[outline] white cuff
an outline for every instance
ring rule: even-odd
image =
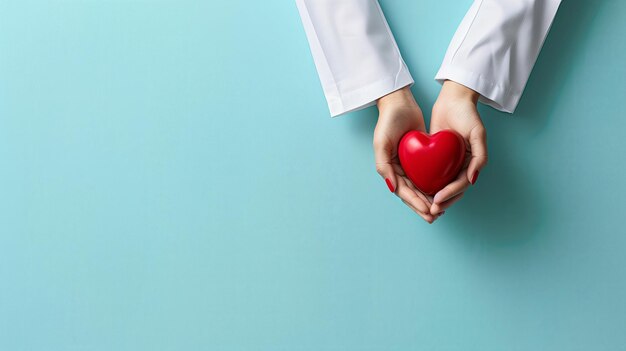
[[[444,64],[439,70],[436,75],[435,80],[442,84],[446,80],[450,80],[474,90],[480,94],[479,101],[498,110],[509,113],[513,113],[521,97],[521,92],[512,91],[504,86],[489,80],[477,73],[468,71],[450,64]]]
[[[397,77],[387,77],[381,80],[352,91],[345,91],[339,96],[327,95],[327,100],[331,116],[334,117],[350,112],[356,111],[367,107],[375,105],[378,99],[388,94],[407,86],[411,86],[415,83],[407,70],[402,70]]]
[[[475,0],[460,24],[451,41],[440,69],[435,78],[438,82],[442,82],[447,79],[454,81],[478,92],[481,96],[479,101],[505,112],[511,113],[515,110],[560,4],[560,0]]]
[[[347,1],[329,0],[296,0],[297,5],[315,64],[329,108],[332,117],[374,105],[377,99],[392,92],[414,83],[407,67],[402,58],[396,43],[377,0],[351,0]]]

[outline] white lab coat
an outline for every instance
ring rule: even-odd
[[[376,104],[377,99],[414,82],[399,50],[377,0],[296,0],[317,70],[332,117]],[[499,110],[512,113],[516,108],[536,59],[559,6],[561,0],[475,0],[453,37],[435,79],[440,82],[451,79],[480,93],[480,101]]]

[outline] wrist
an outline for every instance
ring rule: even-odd
[[[443,97],[447,99],[461,100],[468,101],[475,105],[477,104],[480,94],[477,92],[463,85],[450,80],[445,80],[440,93],[440,97]]]
[[[377,106],[380,111],[390,106],[394,106],[413,107],[418,106],[410,90],[409,86],[405,86],[382,97],[377,100]]]

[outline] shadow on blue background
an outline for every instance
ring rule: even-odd
[[[559,92],[573,68],[571,60],[582,45],[581,41],[590,39],[582,33],[589,28],[595,14],[603,3],[581,0],[563,1],[518,107],[513,116],[479,104],[479,111],[488,131],[490,158],[489,166],[482,172],[480,181],[457,206],[462,206],[462,211],[457,211],[445,218],[445,223],[459,240],[468,242],[477,239],[500,245],[511,245],[517,242],[531,240],[548,216],[544,197],[550,195],[536,191],[535,185],[542,182],[543,175],[529,171],[515,160],[516,150],[523,149],[525,145],[511,141],[510,130],[502,124],[514,123],[528,133],[539,133],[552,116],[555,101],[559,99]],[[356,113],[350,120],[355,133],[371,137],[377,120],[376,109],[370,109]],[[430,100],[421,87],[425,84],[431,84],[432,78],[412,71],[416,81],[412,90],[418,102]],[[430,105],[421,104],[428,125]],[[406,59],[410,62],[413,58],[405,54]]]
[[[490,166],[482,176],[484,181],[472,195],[467,197],[463,212],[459,211],[456,218],[452,220],[457,228],[464,228],[455,232],[460,240],[470,240],[469,233],[500,244],[509,244],[520,241],[531,240],[538,232],[539,227],[545,220],[557,220],[544,205],[546,201],[545,197],[555,195],[550,193],[537,191],[535,185],[544,181],[545,174],[528,171],[525,167],[521,167],[512,156],[511,150],[524,149],[524,143],[512,142],[507,130],[491,123],[494,119],[503,119],[503,123],[512,122],[507,118],[512,118],[524,125],[522,129],[530,135],[540,132],[553,116],[554,102],[558,100],[563,84],[573,68],[571,58],[580,53],[576,50],[582,46],[582,41],[590,39],[582,33],[590,26],[594,15],[602,3],[580,0],[563,2],[530,78],[518,108],[512,117],[486,106],[481,107],[480,111],[488,131],[490,146]]]

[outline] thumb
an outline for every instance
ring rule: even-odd
[[[471,152],[471,158],[468,167],[467,173],[468,181],[473,185],[477,180],[480,170],[486,165],[488,160],[486,136],[486,131],[483,125],[478,125],[470,131],[469,141]]]
[[[374,154],[375,158],[376,170],[384,179],[390,191],[395,193],[395,191],[397,188],[397,181],[395,172],[392,165],[392,159],[393,147],[390,143],[386,142],[378,142],[374,141]]]

